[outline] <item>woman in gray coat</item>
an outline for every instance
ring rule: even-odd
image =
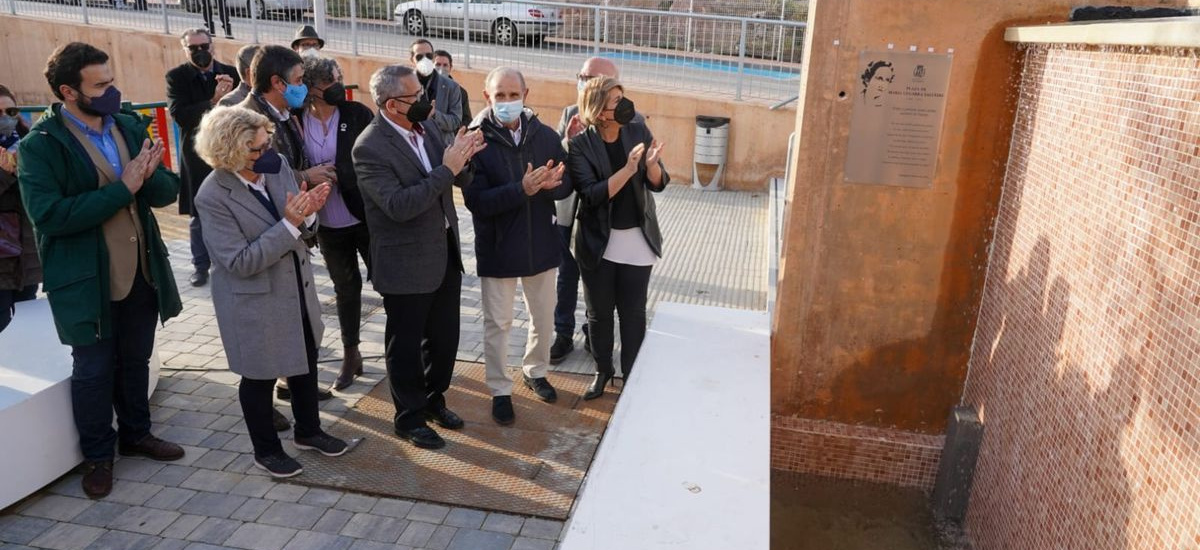
[[[295,448],[316,450],[328,456],[339,456],[347,451],[347,443],[321,431],[317,401],[317,347],[324,330],[305,238],[315,233],[315,214],[323,205],[330,191],[328,182],[309,190],[300,189],[281,156],[270,147],[270,133],[275,125],[262,115],[240,107],[218,107],[206,115],[197,134],[196,151],[215,170],[206,178],[194,200],[205,230],[204,243],[212,260],[211,292],[219,329],[230,369],[241,376],[239,397],[255,456],[255,463],[275,477],[290,477],[301,473],[301,464],[284,452],[272,421],[272,391],[276,378],[286,377],[292,392],[292,405],[295,421]]]

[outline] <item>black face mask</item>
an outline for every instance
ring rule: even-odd
[[[428,119],[433,109],[432,103],[427,98],[423,97],[410,105],[406,115],[407,120],[414,124],[420,123]]]
[[[331,106],[337,106],[346,102],[346,90],[342,83],[335,83],[323,91],[322,100]]]
[[[623,126],[632,122],[635,116],[635,107],[633,102],[627,98],[623,97],[618,102],[614,109],[613,113],[614,121]]]
[[[111,115],[120,111],[121,105],[121,95],[119,90],[114,86],[110,86],[101,96],[95,97],[87,96],[80,91],[79,92],[80,97],[76,99],[76,105],[80,111],[91,116],[101,117]]]
[[[199,68],[204,68],[209,66],[213,59],[212,53],[207,50],[196,50],[189,52],[189,58],[194,65]]]

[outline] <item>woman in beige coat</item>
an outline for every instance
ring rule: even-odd
[[[240,107],[218,107],[206,115],[197,134],[196,150],[215,170],[204,180],[195,200],[205,232],[204,241],[212,261],[211,292],[219,328],[230,369],[241,376],[239,398],[255,455],[255,464],[277,477],[290,477],[301,473],[301,464],[284,452],[272,422],[272,391],[276,378],[287,377],[292,393],[296,448],[316,450],[331,457],[346,453],[347,443],[321,431],[317,401],[317,347],[324,331],[305,238],[315,233],[315,214],[323,205],[330,191],[328,182],[309,190],[299,189],[291,171],[277,152],[270,148],[270,132],[274,126],[265,116]]]

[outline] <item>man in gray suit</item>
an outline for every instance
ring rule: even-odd
[[[236,67],[241,79],[240,85],[231,92],[222,97],[218,104],[220,106],[233,106],[242,102],[251,93],[251,82],[250,69],[253,59],[261,47],[259,44],[249,44],[241,47],[238,51],[236,61]]]
[[[425,423],[428,418],[447,430],[462,428],[463,420],[447,408],[444,395],[450,384],[458,346],[462,266],[456,213],[452,198],[452,185],[462,186],[471,180],[469,161],[484,145],[481,133],[459,129],[454,144],[446,147],[434,123],[428,119],[432,106],[412,68],[395,65],[379,69],[372,75],[369,86],[379,114],[359,137],[351,151],[371,238],[372,282],[383,298],[387,319],[385,329],[385,360],[395,410],[395,434],[421,448],[443,448],[445,441]],[[422,340],[427,338],[430,364],[428,370],[422,357]]]
[[[441,76],[436,70],[434,49],[430,41],[421,38],[414,41],[410,47],[410,60],[422,87],[435,108],[429,119],[434,125],[447,145],[453,143],[457,131],[463,124],[462,99],[462,88],[451,78]]]

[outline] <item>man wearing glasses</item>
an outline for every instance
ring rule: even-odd
[[[469,160],[485,146],[479,131],[458,130],[454,144],[446,146],[428,117],[433,108],[412,68],[396,65],[380,68],[370,78],[370,90],[379,112],[357,140],[351,153],[370,233],[371,281],[383,298],[386,315],[385,338],[385,361],[395,409],[394,428],[397,436],[425,449],[443,448],[445,441],[427,425],[427,419],[448,430],[461,429],[464,421],[448,408],[444,395],[450,384],[458,347],[462,272],[458,220],[452,197],[452,185],[461,186],[470,181]],[[422,357],[422,340],[428,338],[428,367]]]
[[[448,145],[453,143],[457,130],[463,126],[462,95],[462,88],[450,78],[443,77],[436,71],[435,50],[430,41],[422,38],[414,41],[410,47],[412,65],[417,75],[418,80],[428,99],[432,102],[434,109],[429,118],[439,132],[443,142]]]
[[[180,213],[190,215],[190,244],[194,271],[189,279],[191,284],[198,287],[207,284],[210,260],[202,238],[201,222],[192,205],[200,185],[212,170],[194,151],[195,136],[204,115],[239,84],[241,80],[235,68],[215,60],[211,33],[207,29],[195,28],[184,32],[181,37],[181,44],[188,61],[170,70],[166,75],[168,106],[169,112],[180,128],[183,135],[180,156],[181,191],[178,204]]]

